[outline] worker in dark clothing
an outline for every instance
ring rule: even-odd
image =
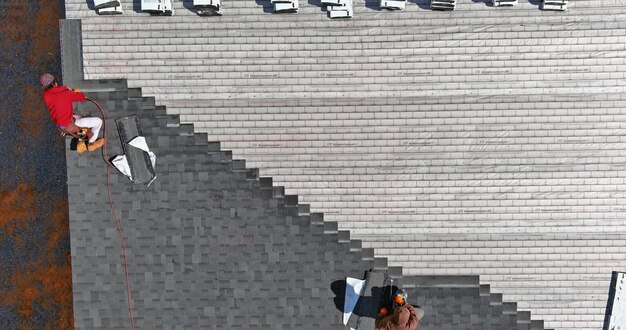
[[[81,128],[88,128],[88,143],[81,142],[77,146],[78,153],[95,150],[103,146],[105,140],[97,137],[102,126],[102,119],[95,117],[84,117],[74,114],[72,102],[83,102],[87,99],[84,94],[78,90],[73,90],[64,86],[59,86],[54,76],[48,73],[45,73],[40,76],[40,82],[44,90],[43,95],[52,120],[57,126],[61,130],[66,133],[75,133],[81,130]]]
[[[378,315],[375,325],[376,325],[376,330],[416,330],[420,321],[424,314],[424,310],[421,308],[416,308],[406,301],[407,295],[403,290],[398,290],[394,298],[394,307],[392,315],[388,315],[387,309],[383,307]]]

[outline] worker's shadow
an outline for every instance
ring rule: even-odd
[[[492,1],[490,0],[472,0],[472,2],[477,3],[482,3],[486,6],[489,7],[493,7]]]
[[[343,313],[344,311],[345,296],[347,284],[348,283],[344,280],[338,280],[331,283],[331,289],[335,295],[334,299],[333,300],[336,307],[339,311]]]
[[[182,0],[183,7],[193,13],[198,14],[198,10],[197,9],[193,4],[193,0]]]
[[[380,8],[380,0],[365,0],[365,7],[372,10],[378,11],[382,11],[384,10]]]
[[[319,7],[321,12],[325,12],[327,11],[327,7],[324,5],[322,5],[321,0],[308,0],[308,4],[315,7]]]
[[[271,2],[271,0],[255,0],[255,3],[260,6],[262,7],[264,13],[274,13],[273,6]]]
[[[354,308],[351,312],[355,315],[362,317],[376,318],[380,307],[384,306],[389,308],[392,304],[392,295],[398,290],[398,286],[385,286],[383,287],[373,287],[369,295],[359,297],[357,302]],[[336,309],[343,313],[346,312],[344,307],[346,291],[348,288],[347,284],[345,280],[338,280],[331,283],[331,289],[335,295],[334,302]],[[352,293],[355,295],[359,293]]]
[[[408,0],[409,4],[410,3],[416,4],[420,9],[430,10],[431,8],[430,3],[431,5],[431,0]]]
[[[133,0],[132,3],[132,7],[133,11],[137,13],[141,13],[142,11],[141,0]]]

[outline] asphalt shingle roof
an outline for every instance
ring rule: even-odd
[[[192,133],[192,127],[179,124],[177,116],[167,116],[163,107],[155,107],[153,98],[141,98],[138,89],[127,89],[124,81],[86,81],[73,84],[105,107],[109,157],[121,152],[120,143],[113,124],[114,119],[136,114],[150,148],[157,155],[156,170],[158,178],[151,186],[134,185],[127,178],[113,170],[110,177],[112,197],[121,220],[127,247],[132,298],[137,327],[141,329],[171,328],[278,329],[343,329],[340,313],[335,306],[336,292],[330,286],[348,276],[362,278],[364,271],[373,268],[391,273],[409,292],[412,300],[426,308],[422,329],[530,329],[529,318],[517,325],[519,317],[512,304],[505,313],[497,295],[490,295],[486,286],[480,287],[477,277],[400,277],[401,269],[387,267],[386,258],[374,258],[371,249],[363,249],[333,222],[324,222],[322,214],[309,214],[307,206],[298,204],[297,196],[285,196],[280,187],[273,187],[271,178],[259,178],[256,170],[242,167],[242,161],[233,161],[230,152],[220,150],[216,143],[207,144],[205,135]],[[99,152],[79,154],[68,152],[67,159],[76,329],[128,328],[130,324],[127,308],[121,245],[107,199],[106,166]],[[77,111],[94,115],[99,114],[92,104],[80,104]],[[539,321],[533,329],[543,329]]]

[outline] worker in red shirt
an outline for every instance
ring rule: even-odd
[[[102,147],[105,142],[103,138],[97,138],[102,125],[102,119],[95,117],[82,117],[74,114],[72,102],[83,102],[87,99],[84,94],[78,90],[73,90],[64,86],[59,86],[53,75],[49,73],[45,73],[40,76],[40,82],[44,90],[43,95],[52,120],[63,132],[72,133],[78,132],[82,128],[89,128],[92,134],[89,135],[88,144],[82,142],[77,145],[77,152],[81,153],[88,150],[92,151]]]

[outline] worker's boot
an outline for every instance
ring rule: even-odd
[[[76,147],[76,151],[80,154],[86,151],[87,151],[87,147],[85,142],[83,141],[79,141]]]
[[[89,143],[87,147],[87,148],[89,151],[93,151],[100,148],[104,145],[105,141],[104,138],[100,138],[98,139],[92,143]]]

